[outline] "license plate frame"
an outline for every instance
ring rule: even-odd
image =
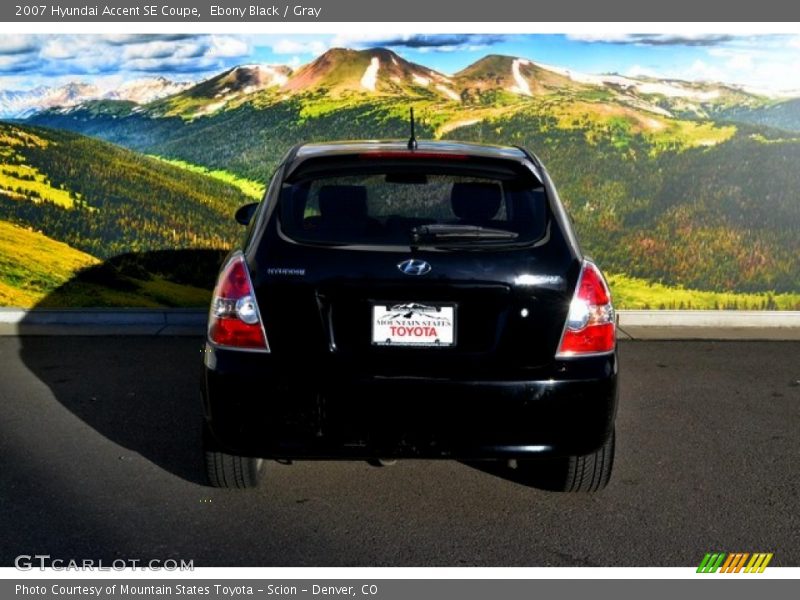
[[[374,301],[370,303],[370,326],[371,345],[386,348],[454,348],[457,343],[457,318],[458,308],[456,303],[448,302],[408,302]],[[393,336],[389,327],[404,327],[404,334],[400,335],[398,329]],[[435,338],[431,328],[435,331]]]

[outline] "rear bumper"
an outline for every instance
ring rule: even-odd
[[[553,377],[519,380],[496,380],[460,378],[413,377],[397,375],[357,375],[347,376],[309,366],[305,371],[294,371],[268,355],[247,355],[211,349],[206,354],[203,391],[205,415],[209,431],[220,448],[231,453],[272,458],[446,458],[469,459],[572,455],[588,454],[598,449],[612,432],[617,402],[617,355],[569,361],[556,365]]]

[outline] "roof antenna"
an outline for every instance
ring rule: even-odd
[[[417,150],[418,144],[415,135],[415,124],[413,107],[410,107],[410,137],[408,141],[407,146],[408,150]]]

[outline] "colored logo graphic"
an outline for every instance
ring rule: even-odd
[[[441,307],[428,306],[414,303],[412,304],[397,304],[390,307],[388,312],[379,318],[391,321],[402,319],[406,320],[411,319],[415,316],[430,319],[434,319],[444,324],[450,324],[450,320],[446,317],[440,315],[441,311]]]
[[[737,573],[741,572],[748,573],[763,573],[766,568],[773,558],[773,553],[706,553],[697,569],[697,573]]]

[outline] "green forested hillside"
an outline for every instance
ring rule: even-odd
[[[444,138],[525,146],[543,157],[573,218],[585,248],[607,271],[662,284],[715,292],[798,292],[800,282],[800,134],[791,131],[797,101],[778,102],[723,84],[611,76],[577,81],[567,73],[520,58],[489,55],[451,77],[406,61],[386,49],[356,50],[333,49],[293,72],[249,67],[228,71],[175,95],[134,109],[129,104],[104,102],[38,113],[29,122],[86,133],[162,159],[194,172],[205,169],[231,181],[229,174],[263,186],[284,153],[298,141],[405,138],[409,106],[415,108],[419,138]],[[144,191],[154,184],[174,212],[152,222],[142,217],[136,224],[143,235],[102,238],[101,230],[120,231],[106,221],[115,203],[99,211],[93,234],[78,228],[70,244],[93,253],[127,250],[137,241],[219,246],[230,229],[205,229],[212,200],[191,201],[185,232],[172,234],[175,215],[183,212],[181,197],[169,195],[181,184],[164,180],[176,174],[155,169],[124,188]],[[99,207],[78,167],[86,155],[43,170],[60,184],[73,186],[77,212]],[[15,218],[33,219],[25,211],[48,215],[47,223],[63,240],[72,225],[61,225],[65,210],[22,203]],[[151,165],[146,159],[114,148],[109,157]],[[38,162],[47,161],[48,150],[34,147],[25,151]],[[233,76],[248,85],[230,87]],[[99,178],[106,192],[113,182]],[[141,165],[121,170],[136,173]]]
[[[721,117],[734,121],[738,121],[755,124],[796,132],[800,131],[800,99],[793,98],[785,100],[770,102],[753,108],[737,106],[730,107],[720,113]]]
[[[643,134],[598,137],[594,143],[586,144],[584,131],[531,128],[531,117],[521,114],[509,119],[475,125],[453,132],[453,137],[499,142],[510,140],[536,149],[560,187],[560,193],[574,218],[586,250],[610,270],[673,285],[716,291],[800,290],[800,214],[800,170],[790,167],[800,163],[800,140],[771,141],[742,129],[731,139],[713,146],[662,151],[652,156],[652,143]]]
[[[419,137],[435,137],[437,120],[454,119],[456,126],[445,131],[448,138],[507,144],[521,144],[535,151],[545,162],[575,220],[585,249],[610,271],[703,290],[790,292],[800,288],[800,197],[800,168],[800,140],[789,134],[743,126],[650,117],[619,105],[547,98],[490,111],[446,105],[436,112],[433,105],[416,102],[423,121],[418,130]],[[260,108],[247,104],[211,117],[186,122],[137,116],[119,120],[88,119],[96,133],[137,149],[215,169],[225,169],[252,180],[265,181],[284,152],[297,140],[403,137],[407,126],[403,112],[410,103],[373,99],[339,101],[323,110],[313,110],[329,100],[319,97],[300,97]],[[76,120],[54,124],[75,126]]]
[[[400,137],[407,133],[408,126],[405,115],[393,114],[385,104],[392,106],[391,102],[359,102],[350,107],[346,101],[338,101],[319,117],[304,114],[304,109],[309,106],[316,107],[327,102],[324,97],[317,97],[315,101],[304,103],[299,99],[274,103],[262,108],[247,104],[208,117],[185,121],[178,117],[152,118],[138,113],[119,119],[92,115],[79,109],[73,110],[69,117],[56,113],[43,113],[30,120],[34,123],[76,131],[86,135],[95,136],[138,151],[180,160],[214,169],[226,170],[251,180],[262,181],[268,178],[277,162],[291,146],[300,141],[343,139]],[[432,135],[432,131],[420,123],[420,135]]]
[[[208,290],[198,286],[185,266],[171,258],[179,249],[214,249],[215,261],[242,231],[231,216],[237,207],[252,200],[236,186],[110,144],[65,131],[0,123],[0,222],[5,233],[0,249],[0,303],[26,303],[45,299],[58,305],[196,305],[207,297]],[[89,266],[92,273],[70,288],[72,295],[61,294],[57,301],[47,295]],[[160,255],[165,266],[158,270],[156,260],[143,263],[139,256],[151,255],[154,250],[167,250],[170,254]],[[126,254],[131,259],[99,265],[99,260]],[[51,274],[43,276],[46,265],[52,265]],[[201,270],[210,270],[206,259]],[[14,240],[21,240],[19,249],[14,247]]]
[[[0,219],[29,225],[49,236],[97,257],[105,257],[127,252],[164,248],[221,247],[228,245],[238,230],[231,216],[236,207],[248,201],[248,197],[235,187],[209,177],[205,177],[122,148],[69,132],[0,123],[0,161],[7,172],[22,165],[41,173],[47,186],[77,201],[70,207],[32,195],[21,179],[18,193],[0,193]]]

